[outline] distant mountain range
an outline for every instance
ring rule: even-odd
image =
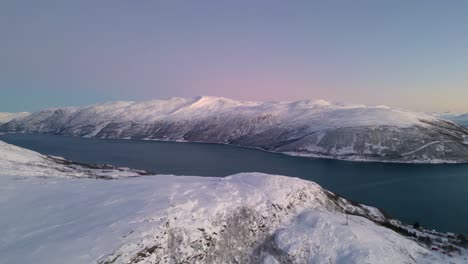
[[[468,127],[468,113],[462,114],[456,114],[447,113],[438,115],[441,119],[442,118],[449,120],[450,120],[463,126]]]
[[[30,114],[31,113],[25,112],[12,113],[8,112],[0,112],[0,124],[8,122],[16,118],[19,118],[24,117]]]
[[[61,135],[88,137],[219,143],[258,148],[269,151],[298,155],[352,160],[435,163],[448,162],[468,162],[468,129],[450,121],[427,114],[394,109],[384,106],[351,105],[332,103],[321,100],[316,101],[306,100],[291,102],[263,102],[239,101],[218,97],[197,97],[195,98],[174,98],[166,100],[154,100],[142,102],[114,102],[82,107],[69,107],[43,110],[24,117],[15,119],[0,126],[0,131],[9,132],[51,133]]]

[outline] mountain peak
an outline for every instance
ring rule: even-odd
[[[317,99],[319,100],[315,100],[311,102],[315,105],[322,106],[328,106],[332,105],[332,103],[326,100],[322,99]]]

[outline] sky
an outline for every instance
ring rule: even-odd
[[[220,96],[243,100],[266,100],[282,101],[304,99],[324,99],[329,101],[389,106],[427,112],[468,112],[468,1],[412,1],[404,0],[382,1],[364,0],[346,1],[263,1],[259,0],[245,1],[191,1],[132,1],[2,0],[0,4],[0,111],[33,111],[50,107],[85,105],[116,100],[142,100],[176,97],[192,97],[200,95]]]

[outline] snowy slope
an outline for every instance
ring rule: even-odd
[[[385,218],[378,209],[349,202],[323,189],[315,183],[295,178],[255,173],[244,173],[222,178],[161,175],[104,180],[52,177],[60,172],[51,170],[48,178],[38,177],[17,177],[37,169],[37,153],[0,144],[0,153],[8,153],[0,158],[18,165],[15,170],[11,167],[4,171],[6,162],[0,163],[0,234],[0,263],[130,263],[450,263],[466,263],[466,250],[456,253],[452,257],[435,252],[380,225]],[[347,225],[344,212],[349,212],[349,220]]]
[[[107,165],[88,165],[69,161],[59,157],[48,156],[42,155],[36,152],[22,148],[0,141],[0,176],[10,176],[12,175],[20,177],[41,176],[46,177],[50,176],[59,177],[83,177],[104,178],[127,177],[145,175],[150,173],[138,170],[132,170],[128,168],[118,168]]]
[[[30,114],[31,113],[25,112],[12,113],[6,112],[0,112],[0,124],[8,122],[16,118],[21,118],[26,116]]]
[[[11,177],[0,177],[0,211],[3,215],[0,219],[0,263],[45,263],[49,264],[78,263],[233,263],[235,258],[241,263],[331,263],[371,263],[464,263],[464,256],[456,254],[452,257],[432,252],[421,245],[363,217],[349,215],[349,225],[345,225],[345,216],[342,209],[330,200],[324,190],[312,183],[292,178],[252,173],[246,173],[223,178],[162,176],[132,178],[110,181],[83,179],[49,179],[29,178],[25,180],[16,180]]]
[[[465,140],[468,135],[468,130],[451,122],[427,114],[410,112],[382,106],[371,106],[334,104],[322,100],[314,101],[307,100],[292,102],[257,102],[239,101],[216,97],[199,97],[195,98],[174,98],[167,100],[157,100],[142,102],[116,102],[76,108],[49,109],[35,113],[23,119],[15,120],[0,126],[0,131],[52,133],[66,135],[90,137],[204,142],[230,144],[260,148],[265,150],[300,155],[355,160],[368,160],[402,162],[468,162],[468,145]]]

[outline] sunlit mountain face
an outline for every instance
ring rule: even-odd
[[[34,113],[26,117],[13,120],[1,126],[0,130],[6,132],[50,133],[62,135],[105,138],[137,139],[219,143],[259,148],[265,150],[312,157],[324,157],[350,160],[431,163],[455,163],[468,161],[468,146],[466,142],[468,130],[452,122],[426,114],[393,109],[385,106],[373,106],[336,104],[321,100],[316,101],[272,102],[238,101],[220,97],[197,97],[195,98],[177,98],[139,102],[118,102],[79,107],[48,109]]]

